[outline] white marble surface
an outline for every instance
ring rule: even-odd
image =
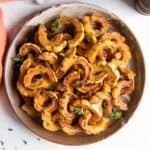
[[[92,3],[108,9],[113,12],[117,14],[120,18],[124,20],[131,29],[136,36],[142,48],[143,54],[145,59],[146,69],[146,82],[144,94],[141,101],[140,105],[131,119],[124,127],[112,136],[100,142],[93,144],[85,146],[75,147],[66,146],[55,144],[40,138],[40,141],[36,140],[38,136],[33,133],[22,124],[16,116],[12,110],[5,93],[3,85],[0,89],[0,138],[4,143],[4,147],[0,145],[0,150],[3,150],[3,147],[7,150],[61,150],[74,150],[78,149],[83,150],[94,150],[103,149],[108,150],[112,149],[119,150],[127,150],[133,148],[137,150],[146,149],[150,148],[150,116],[149,118],[150,110],[150,91],[149,93],[150,85],[150,60],[149,62],[150,56],[150,16],[143,16],[136,12],[132,0],[93,0],[77,0],[73,2],[81,2]],[[44,0],[47,2],[43,5],[36,5],[30,2],[30,0],[19,0],[15,2],[4,3],[0,3],[0,7],[2,7],[4,12],[5,24],[6,25],[10,41],[13,39],[18,29],[22,24],[22,20],[30,18],[28,16],[34,12],[40,10],[45,7],[55,4],[61,3],[70,2],[70,0]],[[27,144],[23,144],[23,140],[27,140]],[[12,128],[14,131],[8,131],[8,128]]]

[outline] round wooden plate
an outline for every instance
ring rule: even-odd
[[[115,15],[110,12],[109,11],[99,7],[93,6],[86,4],[80,4],[65,4],[47,9],[42,12],[28,21],[21,29],[11,44],[6,56],[5,63],[4,74],[5,86],[8,97],[13,109],[22,122],[35,133],[40,136],[50,141],[55,142],[60,144],[71,145],[80,145],[93,143],[101,140],[109,136],[114,133],[126,123],[129,119],[137,107],[140,101],[143,92],[145,77],[145,71],[144,62],[142,54],[141,49],[135,37],[126,24]],[[114,123],[104,132],[97,135],[88,135],[80,134],[82,135],[69,136],[60,131],[58,132],[50,132],[46,130],[39,124],[33,120],[25,113],[21,110],[20,106],[20,102],[19,95],[13,82],[13,68],[12,57],[16,55],[16,49],[17,45],[25,41],[26,37],[31,35],[30,33],[34,30],[37,25],[41,23],[46,23],[60,15],[75,16],[73,17],[82,18],[86,14],[93,13],[91,12],[95,12],[105,17],[111,25],[114,30],[118,31],[126,37],[127,43],[130,47],[132,55],[132,59],[130,65],[136,74],[135,81],[135,89],[131,96],[131,100],[129,104],[129,108],[122,119]]]

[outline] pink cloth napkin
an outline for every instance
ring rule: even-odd
[[[0,0],[0,2],[7,2],[11,0],[9,0]]]
[[[5,52],[6,46],[7,37],[7,33],[3,20],[3,13],[1,7],[0,10],[0,83],[1,85],[3,70],[3,64],[2,66],[3,62],[3,57]],[[4,0],[0,0],[1,3],[3,1],[4,3]],[[9,0],[5,0],[7,1]]]

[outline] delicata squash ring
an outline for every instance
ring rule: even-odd
[[[103,18],[95,14],[93,14],[89,16],[84,16],[83,21],[84,28],[85,32],[85,38],[90,42],[95,43],[97,41],[96,37],[98,37],[106,33],[108,29],[108,22]]]
[[[68,44],[70,48],[75,47],[80,44],[81,40],[82,41],[84,37],[84,28],[82,23],[77,19],[73,17],[65,16],[61,16],[58,21],[60,22],[60,25],[64,27],[65,29],[65,27],[70,25],[72,28],[72,25],[74,29],[72,30],[75,30],[71,32],[73,32],[72,38],[73,37],[72,39],[68,40]],[[59,30],[55,28],[55,31]]]
[[[63,35],[62,38],[57,37],[59,36],[55,37],[53,38],[55,39],[51,39],[49,40],[48,38],[47,29],[45,25],[43,24],[42,23],[39,27],[37,32],[35,36],[36,36],[36,39],[37,41],[40,45],[41,46],[45,49],[49,51],[53,51],[58,52],[62,51],[65,47],[67,43],[65,42],[67,41],[63,40],[62,41]]]
[[[44,24],[40,24],[35,32],[34,39],[22,44],[17,55],[14,59],[14,65],[16,65],[18,76],[16,83],[18,91],[22,97],[23,101],[21,107],[30,117],[38,119],[46,130],[53,132],[60,130],[69,135],[82,134],[99,134],[105,131],[109,126],[113,120],[121,119],[122,113],[128,109],[128,101],[124,101],[123,97],[129,96],[134,89],[134,81],[135,73],[130,69],[128,67],[129,62],[132,57],[129,46],[127,45],[125,37],[118,32],[112,32],[109,29],[109,22],[104,18],[95,14],[87,15],[80,19],[74,18],[76,17],[62,16],[58,17],[55,21],[51,23],[50,27]]]

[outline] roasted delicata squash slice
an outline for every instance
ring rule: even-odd
[[[100,61],[111,60],[112,59],[117,47],[115,46],[117,45],[112,42],[108,40],[102,42],[98,42],[91,47],[89,49],[86,56],[87,56],[88,59],[90,63],[95,63],[97,60],[97,58],[99,62]]]
[[[66,40],[67,41],[72,39],[72,35],[68,33],[59,33],[57,34],[56,34],[55,38],[59,40],[61,40],[65,41]]]
[[[68,123],[63,116],[60,115],[59,124],[63,132],[69,135],[73,135],[81,133],[82,130],[78,124],[76,125],[72,125],[72,123]]]
[[[20,74],[23,78],[24,75],[27,71],[33,64],[33,59],[32,55],[27,55],[29,56],[25,59],[20,67]]]
[[[105,71],[106,71],[108,76],[107,77],[105,81],[105,83],[106,83],[111,87],[117,86],[116,85],[120,77],[120,74],[115,65],[111,63],[108,63],[105,67]]]
[[[100,91],[102,92],[98,92],[97,91],[96,96],[102,101],[103,113],[106,117],[110,112],[111,114],[112,109],[112,105],[113,107],[110,94],[105,91]],[[92,98],[90,101],[92,102]]]
[[[33,54],[37,54],[36,55],[42,52],[41,48],[37,45],[32,43],[26,43],[24,44],[23,44],[19,50],[19,55],[21,56],[25,56],[31,54],[29,53]]]
[[[130,81],[123,80],[118,82],[116,87],[112,90],[112,96],[113,100],[112,101],[114,106],[118,107],[120,110],[127,110],[127,103],[120,98],[121,95],[130,94],[134,89],[134,83]]]
[[[92,65],[86,60],[88,59],[83,58],[85,57],[79,56],[76,60],[75,64],[78,66],[77,69],[80,68],[82,69],[78,70],[80,72],[81,76],[81,82],[84,83],[88,81],[86,80],[89,80],[91,76],[92,72]]]
[[[99,52],[98,51],[98,56],[100,60],[104,61],[108,61],[108,62],[113,58],[116,51],[117,46],[116,45],[116,44],[111,41],[107,40],[106,40],[102,42],[102,46]]]
[[[91,84],[93,83],[88,83],[90,84],[86,84],[78,86],[77,89],[80,93],[86,94],[86,93],[90,95],[94,93],[100,89],[101,88],[100,84],[96,83]]]
[[[125,67],[120,67],[119,69],[121,75],[123,76],[121,77],[129,80],[131,80],[129,79],[133,80],[135,76],[135,73],[130,69]]]
[[[85,111],[84,115],[80,117],[79,122],[80,125],[86,134],[98,134],[106,130],[109,124],[109,122],[110,122],[108,118],[104,117],[102,117],[100,121],[93,125],[89,124],[89,120],[91,119],[92,115],[92,113],[90,111],[86,110]]]
[[[64,58],[61,63],[60,68],[59,66],[56,72],[56,75],[58,79],[62,78],[67,72],[74,64],[76,62],[77,56],[75,55],[71,55],[64,57]]]
[[[83,115],[84,113],[84,112],[86,109],[92,112],[93,114],[93,118],[91,122],[96,122],[100,120],[103,114],[102,113],[102,108],[101,110],[102,102],[102,101],[97,98],[99,97],[93,96],[92,98],[93,100],[94,98],[98,101],[95,103],[90,103],[88,100],[84,99],[78,100],[80,99],[75,100],[71,106],[70,107],[71,110],[74,111],[75,111],[75,108],[79,107],[83,108]]]
[[[21,77],[20,75],[17,81],[17,85],[16,83],[17,87],[17,89],[22,96],[30,97],[34,97],[34,95],[36,92],[36,90],[31,90],[25,87],[21,78]]]
[[[34,106],[35,110],[40,112],[46,110],[44,111],[48,111],[56,108],[57,106],[58,96],[56,92],[48,91],[37,91],[34,96]]]
[[[94,74],[92,75],[89,82],[92,83],[103,83],[104,79],[108,77],[106,76],[108,76],[106,72],[99,72],[101,73]]]
[[[65,93],[61,96],[63,97],[60,97],[59,102],[59,109],[58,110],[59,112],[66,120],[71,121],[72,121],[74,117],[75,117],[73,113],[69,112],[69,110],[68,109],[71,98],[71,93]]]
[[[56,76],[54,72],[51,68],[47,68],[42,66],[37,66],[33,68],[29,68],[25,76],[24,75],[24,80],[23,82],[25,87],[29,88],[30,89],[38,89],[42,88],[46,89],[50,86],[56,83],[57,81],[57,80]],[[36,77],[37,76],[39,77]]]
[[[46,93],[48,94],[48,98],[52,99],[50,100],[52,101],[48,104],[49,105],[44,107],[42,106],[40,110],[43,110],[41,114],[42,123],[44,128],[50,131],[56,131],[60,129],[59,125],[58,124],[57,120],[53,119],[53,117],[54,113],[53,113],[57,108],[57,102],[55,98],[54,100],[54,97],[57,98],[55,93],[49,92],[50,93]],[[36,101],[34,98],[34,102],[35,100],[38,104],[38,101],[42,100],[39,98],[41,97],[37,97]],[[41,107],[37,107],[35,108],[39,108]]]
[[[92,65],[93,70],[93,74],[97,74],[103,72],[105,70],[105,66],[107,63],[107,61],[99,61],[93,64]]]
[[[106,20],[100,16],[99,16],[95,14],[91,14],[90,16],[84,16],[83,21],[84,28],[85,32],[85,38],[89,41],[93,43],[95,43],[97,41],[96,37],[98,37],[104,34],[108,29],[108,24]]]
[[[65,27],[70,26],[75,30],[71,32],[73,32],[73,36],[72,39],[68,40],[68,44],[70,48],[75,47],[83,40],[84,36],[84,28],[81,22],[77,19],[73,17],[64,16],[60,16],[60,18],[55,21],[59,21],[60,25],[65,28]],[[56,29],[55,27],[55,31],[58,31],[59,29],[60,28]]]
[[[120,34],[119,32],[108,32],[110,33],[105,33],[101,38],[100,40],[102,41],[109,40],[117,44],[119,44],[125,42],[125,37]]]
[[[97,58],[98,53],[100,50],[102,46],[102,43],[98,42],[97,43],[93,45],[89,48],[87,53],[86,56],[87,57],[89,62],[92,63],[94,63],[96,60],[96,56]]]
[[[42,124],[44,128],[48,130],[53,132],[56,131],[60,130],[60,127],[57,121],[55,121],[51,118],[53,118],[52,112],[47,111],[43,111],[41,114]]]
[[[46,52],[48,51],[44,52],[38,55],[37,59],[38,57],[38,61],[39,60],[46,62],[50,64],[55,71],[58,67],[58,64],[57,59],[58,61],[58,56],[53,52]]]
[[[111,87],[109,88],[116,86],[117,83],[120,77],[120,74],[118,70],[114,64],[113,63],[109,63],[105,64],[101,63],[97,65],[99,66],[94,68],[96,69],[94,71],[97,76],[95,76],[95,79],[98,75],[98,81],[102,81],[103,82],[104,80],[104,84],[108,84],[107,85]],[[98,64],[94,64],[94,66],[96,65]]]
[[[40,24],[37,32],[35,35],[36,37],[36,41],[38,41],[39,45],[45,49],[45,50],[50,51],[59,52],[61,51],[66,47],[67,43],[64,39],[63,41],[63,35],[61,36],[57,36],[52,39],[48,39],[48,35],[46,26],[44,24]]]
[[[17,89],[21,95],[29,97],[33,97],[36,91],[37,90],[31,90],[30,88],[30,90],[24,86],[23,80],[24,76],[33,63],[33,57],[31,55],[27,55],[29,56],[25,59],[20,68],[20,74],[17,80],[16,87],[17,85]]]
[[[67,91],[72,91],[73,89],[74,88],[75,88],[80,85],[80,73],[76,71],[73,71],[69,73],[64,79],[63,84]]]
[[[118,56],[118,55],[121,57],[117,58],[117,57],[113,59],[112,60],[111,62],[117,66],[120,67],[126,67],[130,60],[132,56],[129,48],[127,44],[123,43],[118,45],[117,46],[116,54],[114,55]]]
[[[85,17],[79,19],[69,16],[59,16],[56,20],[48,22],[50,26],[47,27],[48,24],[40,24],[34,32],[34,38],[21,45],[21,46],[16,55],[13,59],[16,79],[16,86],[22,100],[21,105],[22,110],[28,114],[32,118],[41,121],[43,128],[49,131],[54,132],[60,130],[69,135],[74,135],[82,133],[90,135],[100,134],[106,130],[110,124],[124,116],[123,112],[128,110],[128,102],[131,100],[130,95],[134,89],[134,80],[135,74],[133,70],[128,67],[132,56],[129,45],[126,42],[126,38],[120,33],[114,30],[107,20],[101,16],[94,14],[83,16]]]

